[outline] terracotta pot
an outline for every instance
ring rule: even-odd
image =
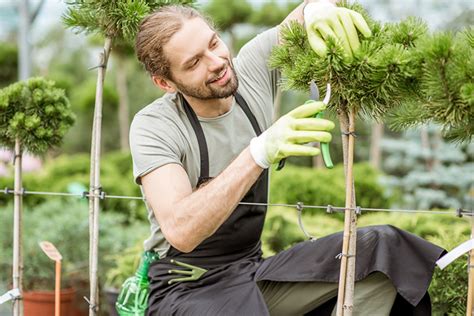
[[[24,311],[24,316],[53,316],[55,311],[55,291],[31,291],[23,293]],[[73,316],[73,311],[72,304],[76,290],[74,289],[62,289],[60,295],[60,316]]]

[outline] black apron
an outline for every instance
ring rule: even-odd
[[[171,246],[166,257],[152,264],[149,271],[150,283],[149,307],[146,315],[269,315],[262,295],[257,285],[257,281],[308,282],[339,282],[340,260],[335,258],[342,248],[342,233],[338,233],[313,241],[302,242],[285,251],[267,259],[262,258],[260,239],[266,214],[266,206],[244,205],[239,204],[231,215],[214,234],[205,240],[191,252],[184,254]],[[435,262],[440,257],[444,250],[416,236],[391,226],[375,226],[358,229],[357,237],[356,282],[373,272],[380,271],[392,280],[398,293],[393,315],[421,315],[430,315],[429,300],[425,295],[431,279]],[[200,173],[198,187],[209,180],[209,162],[207,145],[201,126],[195,113],[185,99],[181,97],[188,118],[197,137],[200,153]],[[170,262],[173,259],[209,270],[197,281],[168,284],[169,280],[176,277],[168,275],[168,271],[178,267]],[[266,169],[241,201],[245,202],[267,203],[268,171]],[[244,99],[237,92],[235,98],[251,123],[257,136],[262,132]],[[331,300],[312,312],[311,315],[329,315],[336,300]]]

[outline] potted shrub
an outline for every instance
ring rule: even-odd
[[[54,264],[42,251],[38,245],[38,241],[47,240],[53,243],[62,254],[62,283],[61,287],[69,296],[69,300],[72,305],[66,313],[68,307],[61,305],[61,311],[62,315],[88,315],[88,304],[83,298],[89,291],[89,273],[88,269],[89,243],[88,208],[86,200],[53,198],[48,201],[33,208],[26,208],[23,215],[23,243],[24,263],[23,278],[25,303],[25,311],[27,311],[29,293],[50,291],[54,296]],[[146,236],[148,228],[146,224],[139,222],[123,225],[127,220],[126,216],[112,212],[106,212],[101,215],[100,222],[101,227],[100,234],[101,241],[99,253],[100,273],[108,271],[116,259],[120,259],[124,249],[137,243],[138,239]],[[13,215],[9,206],[0,209],[0,233],[3,237],[0,241],[0,280],[9,280],[12,268],[11,258],[12,252],[12,229]],[[36,309],[34,315],[40,315]],[[54,312],[54,298],[52,302]]]

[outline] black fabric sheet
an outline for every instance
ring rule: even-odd
[[[340,265],[340,260],[336,258],[342,248],[342,233],[338,233],[313,241],[308,241],[297,244],[291,248],[267,259],[262,259],[259,247],[249,252],[249,256],[234,263],[211,268],[199,281],[167,285],[167,281],[171,278],[166,272],[175,266],[171,265],[166,258],[153,264],[150,269],[151,289],[148,315],[270,315],[257,285],[258,281],[265,280],[291,282],[338,282]],[[419,311],[416,315],[429,315],[429,300],[423,300],[431,280],[436,261],[445,251],[417,236],[389,225],[359,228],[357,234],[356,281],[361,280],[371,273],[377,271],[384,273],[393,283],[398,293],[396,304],[409,304]]]

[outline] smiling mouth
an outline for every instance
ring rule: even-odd
[[[217,81],[223,78],[225,75],[228,69],[228,67],[225,67],[219,74],[217,77],[209,81],[209,83],[212,83]]]

